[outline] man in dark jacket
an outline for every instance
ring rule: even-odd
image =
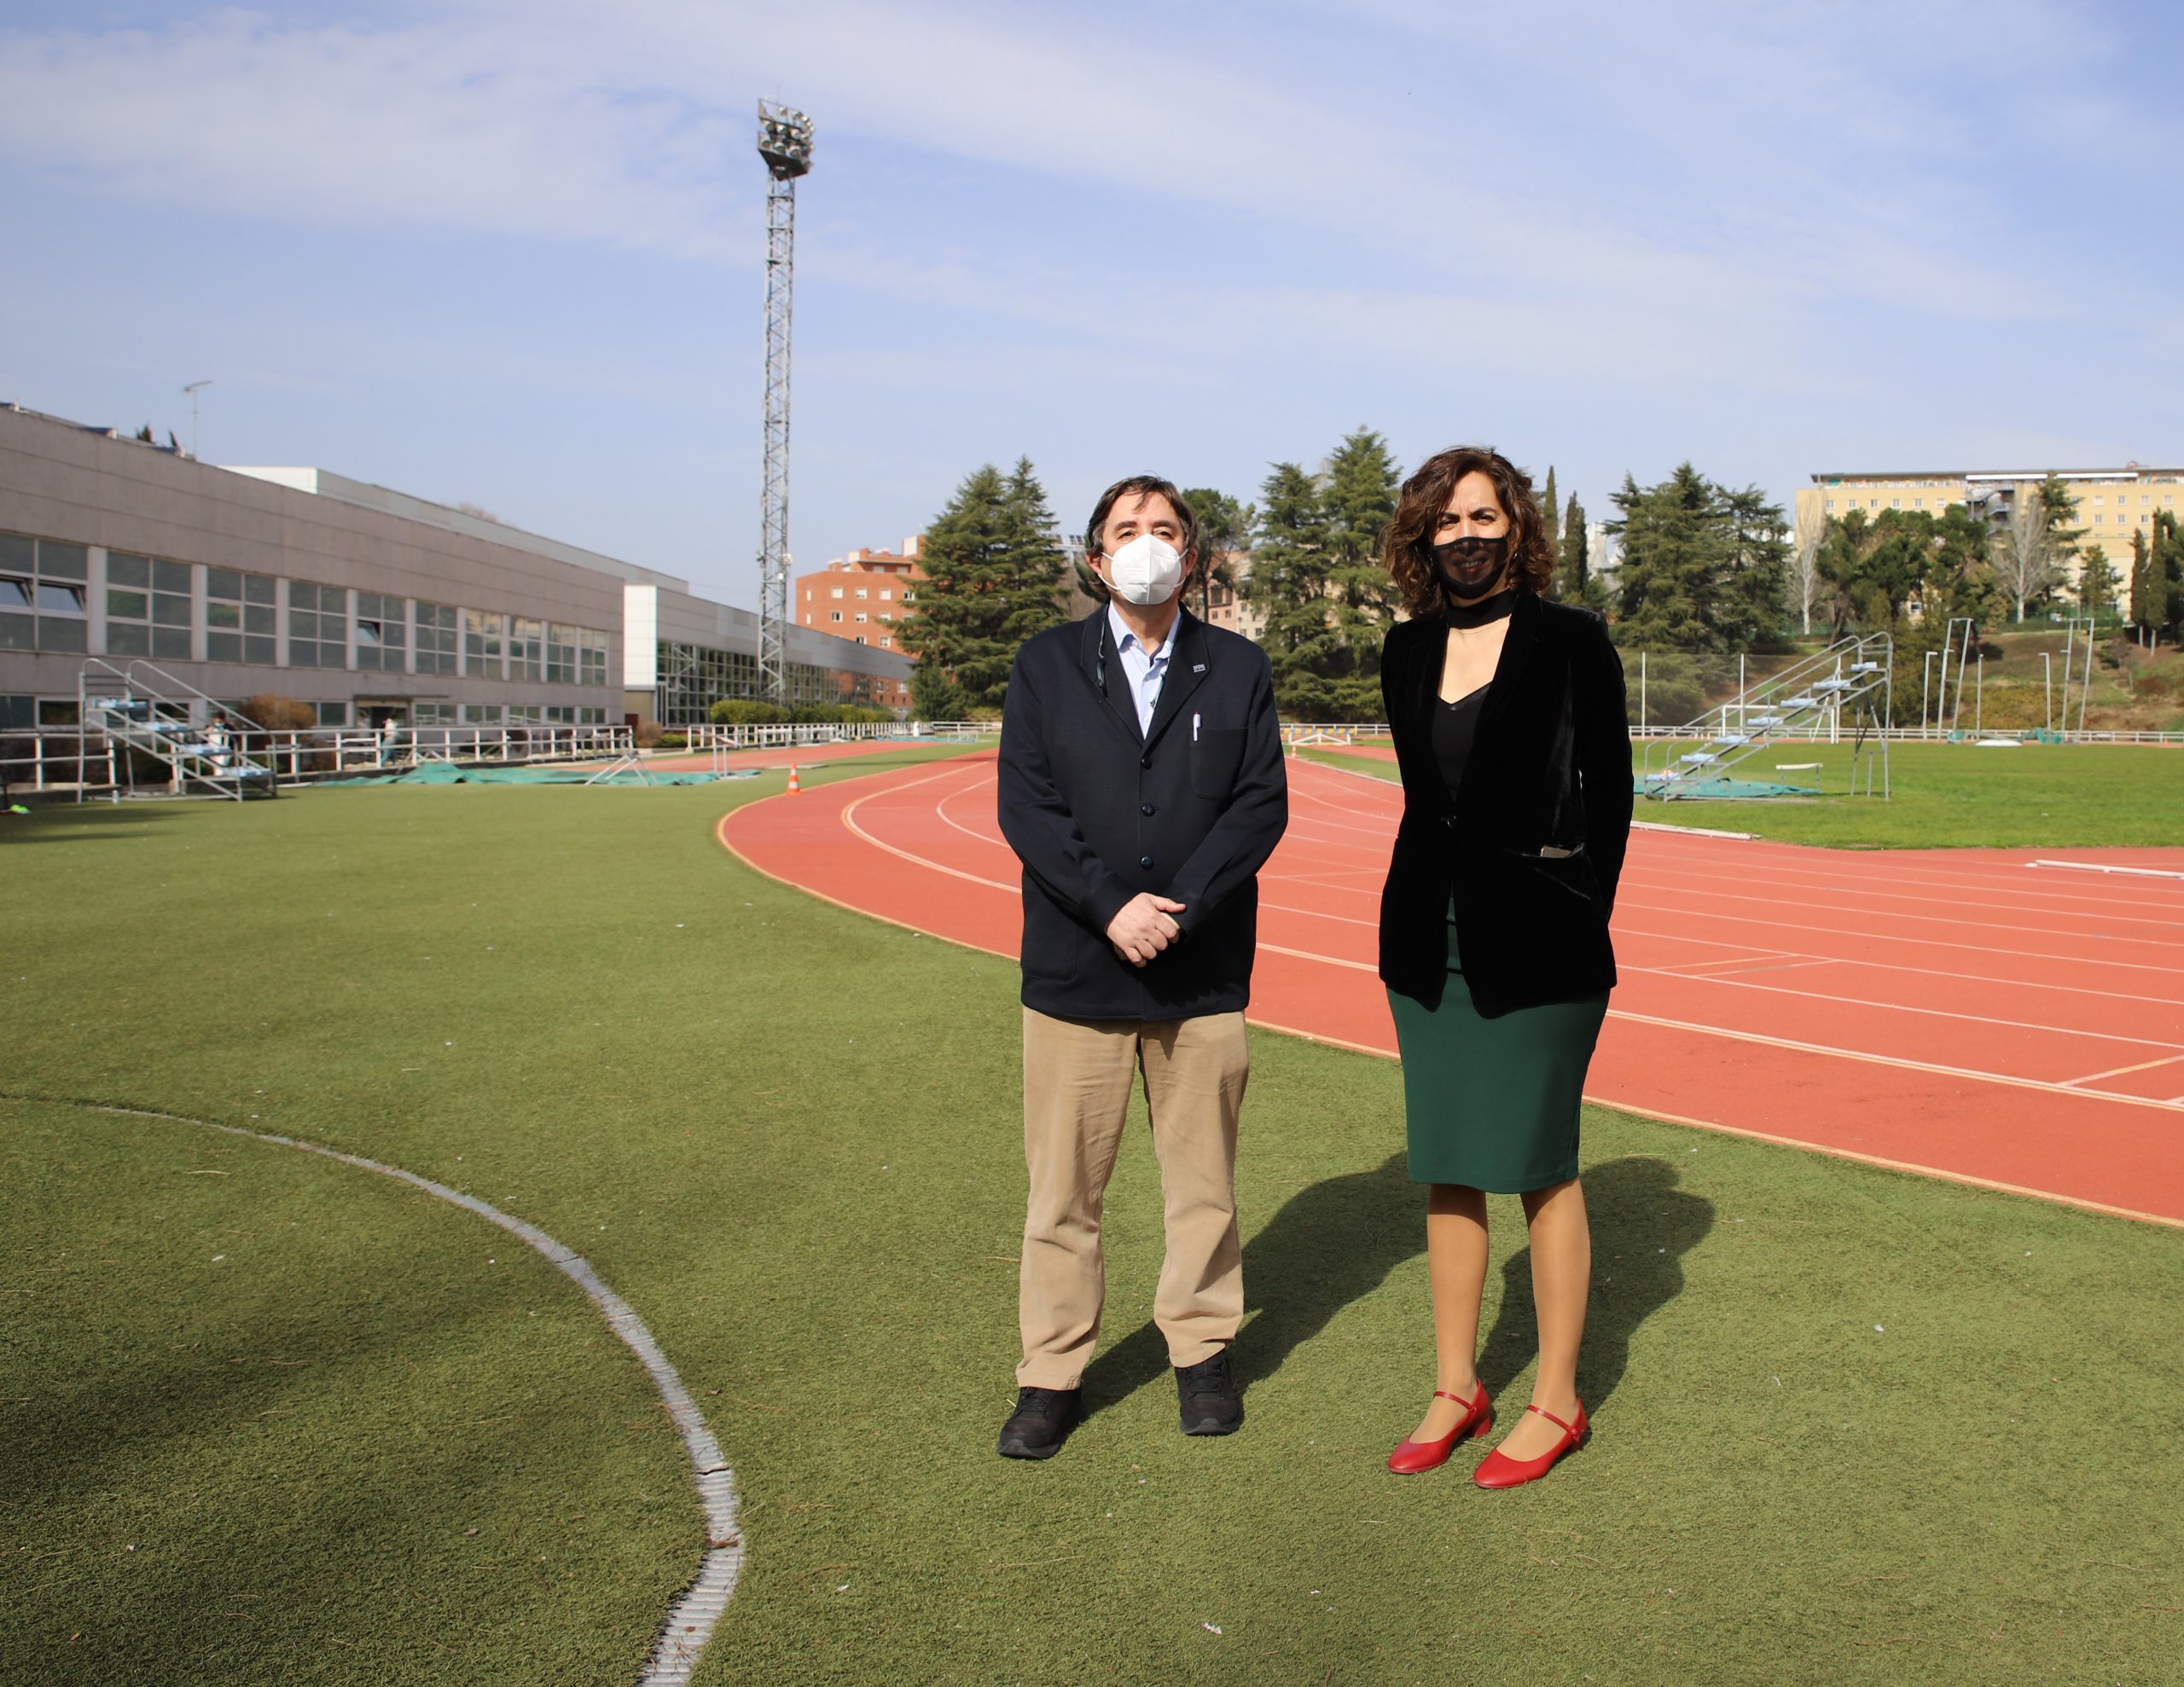
[[[1181,588],[1198,559],[1195,516],[1170,482],[1141,475],[1117,483],[1096,504],[1086,543],[1110,601],[1086,619],[1036,635],[1019,652],[1007,690],[998,780],[999,825],[1022,863],[1025,1115],[1030,1190],[1020,1267],[1019,1401],[997,1447],[1004,1457],[1044,1458],[1056,1451],[1078,1413],[1080,1377],[1097,1337],[1104,1289],[1100,1236],[1103,1193],[1119,1145],[1136,1074],[1142,1070],[1165,1200],[1166,1254],[1153,1311],[1176,1371],[1184,1434],[1230,1434],[1243,1417],[1227,1357],[1244,1308],[1233,1180],[1237,1123],[1248,1070],[1243,1016],[1256,945],[1257,874],[1287,826],[1287,785],[1266,655],[1246,639],[1207,625],[1181,609]]]

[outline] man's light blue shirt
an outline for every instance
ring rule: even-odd
[[[1166,672],[1180,613],[1158,654],[1149,654],[1110,602],[1107,613],[1118,657],[1130,686],[1141,734],[1147,733]]]

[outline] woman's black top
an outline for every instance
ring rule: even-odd
[[[1461,787],[1479,717],[1491,681],[1455,700],[1438,699],[1432,730],[1432,748],[1442,769],[1452,806]],[[1510,617],[1518,594],[1513,588],[1469,606],[1453,606],[1449,613],[1449,624],[1469,629]]]
[[[1620,664],[1600,617],[1519,593],[1490,687],[1453,706],[1438,699],[1450,635],[1447,618],[1400,622],[1387,634],[1381,667],[1383,694],[1402,775],[1405,804],[1380,904],[1379,976],[1391,990],[1435,1006],[1447,979],[1451,896],[1464,973],[1475,1006],[1489,1017],[1527,1006],[1583,1000],[1612,986],[1616,966],[1607,930],[1633,809],[1630,745]],[[1460,711],[1472,714],[1470,743],[1453,791],[1442,751]]]
[[[1453,702],[1443,699],[1438,701],[1432,730],[1433,751],[1441,768],[1452,807],[1461,786],[1471,752],[1478,721],[1490,683]]]

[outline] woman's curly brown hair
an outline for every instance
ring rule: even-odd
[[[1554,579],[1557,561],[1554,545],[1534,494],[1530,477],[1492,448],[1461,446],[1443,451],[1426,461],[1402,484],[1397,507],[1383,534],[1383,562],[1401,591],[1411,617],[1420,619],[1442,619],[1450,606],[1446,584],[1427,548],[1456,485],[1470,472],[1484,473],[1493,482],[1498,500],[1511,522],[1510,554],[1517,589],[1543,595]]]

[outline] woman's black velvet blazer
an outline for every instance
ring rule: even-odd
[[[1617,982],[1608,926],[1633,812],[1632,759],[1621,664],[1600,616],[1524,593],[1517,599],[1460,790],[1453,803],[1431,743],[1432,721],[1446,651],[1447,623],[1440,619],[1400,622],[1387,632],[1380,668],[1384,698],[1401,772],[1405,805],[1381,900],[1378,971],[1389,989],[1438,1006],[1448,966],[1446,922],[1452,890],[1461,964],[1475,1005],[1484,1016],[1600,994]]]

